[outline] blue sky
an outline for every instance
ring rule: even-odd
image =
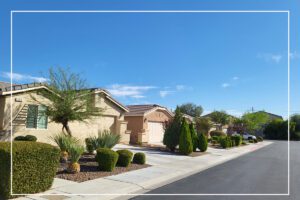
[[[177,105],[187,102],[192,102],[203,106],[205,113],[215,110],[224,110],[235,115],[240,115],[253,107],[257,110],[264,110],[285,116],[287,115],[287,13],[282,13],[14,13],[13,60],[14,82],[23,83],[35,81],[42,81],[49,68],[54,66],[69,67],[75,72],[80,73],[86,78],[91,87],[102,87],[108,89],[117,99],[125,104],[143,104],[154,103],[173,108]],[[9,81],[10,62],[9,57],[9,24],[10,10],[76,10],[80,9],[107,10],[225,10],[291,10],[291,113],[300,112],[300,99],[298,83],[299,72],[297,68],[300,55],[296,38],[297,30],[295,19],[298,15],[296,8],[296,1],[268,1],[273,3],[257,1],[237,1],[233,4],[227,4],[215,0],[208,3],[202,3],[178,1],[171,3],[167,1],[142,1],[136,4],[129,2],[101,3],[101,1],[73,1],[72,5],[69,1],[48,1],[42,4],[32,0],[27,4],[17,1],[12,1],[8,4],[1,1],[1,29],[0,65],[1,69],[0,80]]]

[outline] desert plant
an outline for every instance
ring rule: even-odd
[[[118,166],[127,167],[128,167],[131,162],[133,157],[133,153],[130,151],[125,149],[123,150],[118,150],[117,152],[119,155],[117,163]]]
[[[54,180],[59,162],[59,156],[60,151],[58,148],[48,144],[36,142],[28,142],[26,141],[20,142],[17,141],[12,143],[13,147],[11,152],[11,142],[0,142],[0,199],[2,199],[1,196],[6,199],[11,197],[10,190],[15,194],[29,194],[42,192],[47,190],[51,187]],[[11,186],[11,166],[12,166],[13,175],[12,184],[12,189]],[[13,164],[11,165],[11,154]]]
[[[115,167],[118,160],[119,154],[116,152],[108,148],[99,148],[98,150],[97,148],[96,160],[98,163],[100,170],[107,171],[113,171]]]
[[[183,154],[188,155],[193,152],[193,145],[191,136],[190,132],[189,127],[185,119],[183,119],[180,131],[179,147],[179,151]]]
[[[86,150],[90,153],[93,153],[95,149],[93,144],[93,140],[90,138],[86,138],[85,141],[86,146]]]
[[[114,134],[107,130],[103,130],[105,131],[99,131],[98,136],[99,137],[89,137],[88,140],[90,140],[92,147],[93,145],[93,150],[95,150],[99,148],[111,148],[115,146],[120,140],[120,135]]]
[[[80,141],[76,138],[71,136],[65,135],[64,133],[61,133],[54,135],[50,137],[51,140],[57,144],[61,151],[61,160],[63,161],[67,161],[68,159],[68,150],[70,145],[73,144],[78,144],[79,142]]]
[[[199,145],[199,139],[196,133],[196,131],[194,127],[194,125],[195,124],[191,123],[189,124],[189,128],[193,144],[193,151],[195,152],[197,148]]]
[[[138,164],[145,164],[146,162],[146,155],[145,154],[141,152],[137,152],[136,154],[135,152],[133,159],[133,163]]]
[[[70,162],[68,166],[67,171],[70,173],[76,173],[80,172],[80,164],[78,162],[81,156],[85,149],[84,148],[82,145],[76,143],[72,143],[68,148],[68,153]]]
[[[163,140],[163,144],[171,151],[174,152],[179,143],[180,131],[180,129],[182,121],[182,114],[180,111],[179,107],[177,107],[175,111],[175,115],[173,119],[166,124],[164,136]]]
[[[207,137],[203,134],[199,134],[199,137],[198,142],[199,140],[198,144],[198,148],[199,148],[201,152],[205,152],[207,150],[208,144]]]

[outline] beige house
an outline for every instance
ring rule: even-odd
[[[139,143],[158,144],[162,144],[165,127],[165,123],[172,119],[173,113],[166,108],[155,104],[149,105],[136,105],[126,106],[129,108],[129,112],[125,114],[125,120],[129,122],[127,127],[131,132],[130,143]]]
[[[38,93],[42,90],[49,90],[44,84],[36,84],[13,85],[12,90],[9,83],[0,82],[0,140],[10,140],[10,132],[12,128],[13,136],[14,137],[21,135],[28,135],[28,134],[36,136],[40,142],[50,142],[49,137],[62,131],[62,125],[52,122],[42,111],[47,108],[41,104],[45,103],[45,106],[50,101]],[[108,91],[98,88],[93,88],[95,107],[99,107],[104,110],[102,116],[91,119],[86,122],[71,122],[69,125],[73,136],[83,139],[89,136],[98,135],[98,131],[109,130],[113,133],[121,135],[121,143],[129,143],[130,136],[130,132],[127,131],[127,123],[124,119],[124,115],[130,110],[113,98],[112,98]],[[40,104],[33,100],[33,97],[39,100]],[[12,115],[12,127],[11,124],[11,113]]]

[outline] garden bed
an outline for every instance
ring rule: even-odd
[[[120,174],[126,172],[140,169],[145,168],[151,166],[151,165],[146,164],[142,165],[136,164],[130,164],[127,168],[125,167],[120,167],[116,166],[116,167],[112,172],[100,171],[98,167],[98,163],[95,160],[95,155],[91,154],[83,154],[80,159],[79,162],[81,169],[80,173],[74,174],[67,173],[65,169],[67,168],[68,164],[69,163],[60,163],[57,174],[56,173],[56,178],[59,178],[77,182],[82,182],[99,178],[109,176]]]

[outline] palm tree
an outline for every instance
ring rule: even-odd
[[[85,80],[82,79],[79,74],[72,73],[69,69],[57,68],[56,69],[50,68],[49,71],[49,82],[47,85],[50,91],[43,90],[39,93],[51,101],[47,105],[46,115],[49,116],[50,120],[62,124],[62,131],[65,132],[66,131],[69,136],[73,136],[71,130],[69,126],[69,122],[76,121],[84,122],[94,116],[100,116],[103,110],[94,106],[94,95],[93,90],[87,88]],[[38,101],[35,97],[31,96],[34,100]]]

